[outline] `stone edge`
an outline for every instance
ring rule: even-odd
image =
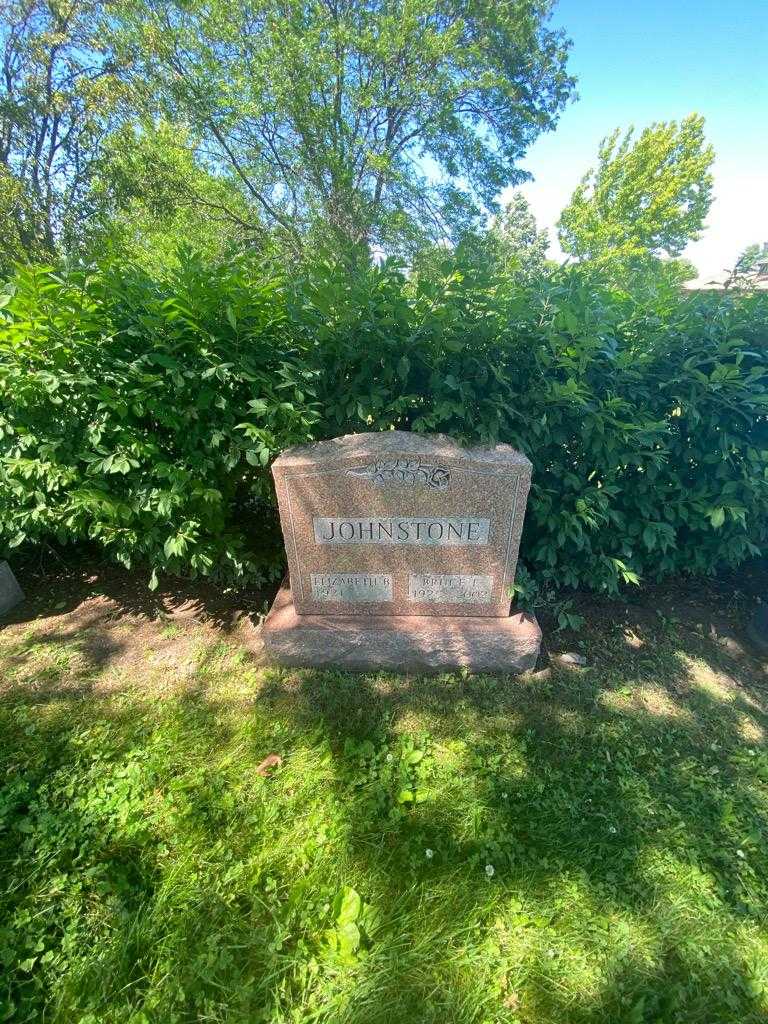
[[[426,455],[444,458],[467,459],[499,466],[531,466],[530,460],[521,452],[509,445],[500,443],[493,447],[483,446],[463,447],[445,434],[426,435],[407,431],[380,431],[348,434],[335,438],[285,449],[273,462],[273,468],[322,464],[338,460],[384,456],[389,452],[399,454],[404,457]]]

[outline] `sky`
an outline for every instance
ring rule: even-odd
[[[694,111],[706,117],[705,133],[716,150],[714,200],[701,240],[690,244],[684,255],[697,267],[701,283],[722,276],[748,244],[768,241],[768,0],[559,0],[551,24],[564,28],[573,42],[568,68],[577,78],[578,99],[567,106],[556,129],[538,139],[521,165],[535,177],[519,189],[527,198],[540,226],[548,229],[552,243],[549,256],[560,257],[554,224],[583,174],[595,164],[599,141],[615,128],[633,125],[639,130],[655,121],[679,120]]]

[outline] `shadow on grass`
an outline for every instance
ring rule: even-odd
[[[244,617],[256,620],[273,598],[278,586],[277,582],[258,588],[227,588],[207,580],[190,581],[170,576],[162,578],[156,591],[149,590],[149,573],[143,574],[110,564],[95,564],[89,559],[86,569],[80,568],[73,555],[70,563],[50,563],[45,571],[30,565],[17,572],[27,598],[0,621],[0,626],[33,623],[39,619],[76,612],[87,602],[96,602],[86,614],[94,623],[98,620],[110,625],[123,620],[137,619],[152,622],[177,617],[206,622],[225,633],[231,632]]]
[[[528,979],[525,1020],[764,1020],[768,990],[765,974],[748,963],[730,929],[742,924],[763,928],[768,921],[765,786],[768,776],[764,739],[768,718],[761,704],[766,678],[757,663],[730,655],[704,639],[689,637],[688,652],[680,652],[670,640],[647,631],[642,655],[609,638],[595,654],[601,671],[559,674],[543,686],[499,677],[402,677],[275,672],[261,697],[275,715],[290,717],[306,730],[320,725],[333,740],[338,792],[346,800],[361,873],[369,866],[373,848],[393,878],[388,899],[396,903],[414,848],[435,850],[449,875],[460,864],[492,865],[505,893],[524,899],[528,907],[551,906],[560,881],[575,878],[599,905],[602,920],[637,918],[651,935],[654,964],[633,957],[630,942],[617,958],[609,983],[588,997],[558,1000],[558,969],[539,959],[538,976]],[[371,831],[365,782],[356,787],[348,755],[372,736],[385,749],[400,732],[427,730],[438,744],[467,743],[460,775],[465,784],[415,808],[398,821],[395,843],[385,814],[379,832]],[[408,955],[399,957],[378,1010],[364,1002],[353,1020],[396,1020],[429,1003],[429,984],[408,989]],[[445,922],[472,921],[473,912],[459,883],[456,892],[442,892]],[[699,886],[700,906],[685,907],[685,891],[671,892],[668,876],[676,870]],[[568,908],[558,907],[547,920],[548,927],[568,933]],[[456,1014],[461,1003],[442,993],[434,1017]],[[715,936],[701,926],[716,906]],[[757,774],[746,773],[750,788],[740,771],[756,758]],[[470,817],[455,813],[463,801],[472,806]]]
[[[2,869],[11,883],[2,900],[7,969],[4,998],[18,1020],[149,1021],[463,1022],[757,1022],[766,1019],[768,977],[758,960],[768,892],[764,676],[758,663],[726,652],[706,638],[662,624],[634,628],[632,649],[615,628],[592,634],[589,672],[556,674],[544,685],[501,677],[448,675],[424,678],[269,670],[262,673],[246,700],[229,709],[221,694],[233,670],[204,657],[187,689],[173,700],[152,702],[130,693],[97,698],[87,681],[106,664],[83,647],[82,693],[62,693],[54,680],[34,692],[12,687],[0,705],[4,767]],[[333,927],[332,898],[342,884],[354,885],[379,914],[363,933],[364,956],[347,963],[329,957],[323,936]],[[286,764],[268,781],[254,772],[264,755],[277,751]],[[416,748],[425,756],[398,776],[405,754]],[[405,782],[425,800],[398,802]]]

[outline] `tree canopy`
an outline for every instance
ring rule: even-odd
[[[740,255],[734,267],[729,270],[725,283],[725,288],[748,288],[753,287],[762,282],[768,281],[768,242],[760,244],[754,243],[748,246]]]
[[[498,207],[499,192],[530,177],[520,163],[534,139],[555,126],[575,84],[566,69],[570,41],[551,22],[553,0],[225,0],[0,0],[0,229],[4,238],[0,269],[7,270],[12,259],[89,254],[118,246],[147,263],[190,240],[209,253],[245,246],[270,251],[359,248],[409,256],[457,243],[517,275],[545,267],[546,240],[519,193],[503,212]],[[585,175],[558,221],[564,251],[579,259],[619,265],[659,256],[676,256],[700,232],[712,200],[712,148],[705,142],[703,118],[692,114],[683,120],[653,124],[637,135],[617,130],[601,143],[597,166]]]
[[[689,241],[698,238],[712,201],[714,149],[705,142],[703,117],[692,114],[679,123],[673,121],[656,123],[643,130],[635,140],[632,127],[622,137],[618,129],[601,142],[597,168],[587,172],[563,212],[558,223],[560,243],[564,251],[581,259],[629,260],[649,255],[677,257]]]
[[[529,177],[517,164],[529,145],[544,131],[552,128],[574,85],[565,68],[568,44],[562,32],[548,26],[552,0],[286,0],[263,0],[247,5],[216,0],[127,0],[120,7],[113,39],[131,84],[148,109],[188,125],[200,138],[199,157],[236,181],[259,223],[288,237],[304,237],[318,225],[345,240],[396,247],[405,239],[448,239],[493,205],[500,189]]]
[[[0,220],[6,241],[5,257],[52,252],[63,238],[70,243],[91,211],[89,202],[94,162],[99,156],[103,142],[116,123],[116,111],[122,87],[115,74],[114,61],[98,31],[103,8],[99,0],[0,0]]]
[[[488,244],[497,263],[504,273],[524,278],[529,278],[541,273],[544,269],[549,242],[547,231],[539,229],[529,205],[522,193],[515,193],[495,220],[488,233]]]

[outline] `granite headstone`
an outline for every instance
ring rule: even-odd
[[[290,587],[280,592],[263,630],[268,653],[286,664],[335,664],[351,667],[447,667],[457,665],[510,670],[533,667],[541,638],[534,618],[508,614],[531,474],[530,460],[509,446],[463,448],[447,437],[392,431],[372,434],[355,434],[286,451],[274,462],[273,471],[289,568]]]
[[[15,577],[9,565],[6,561],[0,561],[0,616],[5,615],[24,600],[24,594]]]

